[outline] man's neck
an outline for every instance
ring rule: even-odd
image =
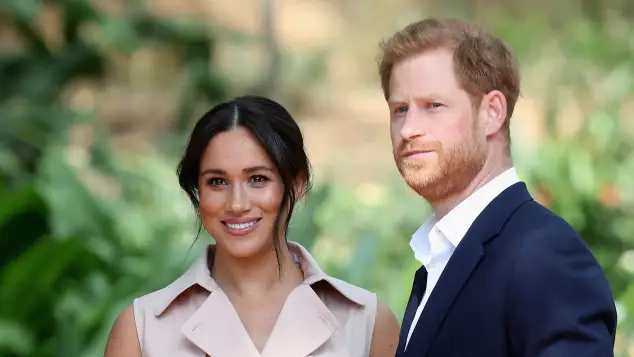
[[[480,188],[488,183],[505,171],[513,167],[512,161],[508,160],[508,162],[502,162],[496,165],[485,165],[482,169],[474,178],[465,189],[441,200],[434,202],[430,202],[438,220],[442,219],[446,215],[468,197]]]

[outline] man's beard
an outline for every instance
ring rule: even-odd
[[[396,155],[396,161],[398,169],[408,185],[415,191],[429,202],[439,201],[464,191],[483,167],[486,159],[486,148],[484,143],[478,140],[475,126],[477,122],[474,119],[474,123],[467,138],[453,147],[443,148],[441,142],[428,142],[424,143],[413,141],[403,142]],[[434,153],[424,155],[435,155],[436,163],[431,157],[418,161],[403,158],[401,153],[416,150],[430,150]]]

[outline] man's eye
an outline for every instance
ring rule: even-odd
[[[407,113],[408,109],[407,107],[398,107],[394,109],[394,112],[397,114],[402,114]]]

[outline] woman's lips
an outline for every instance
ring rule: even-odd
[[[226,233],[235,236],[243,236],[248,234],[252,232],[257,228],[258,224],[261,219],[257,218],[258,219],[230,219],[222,221]]]

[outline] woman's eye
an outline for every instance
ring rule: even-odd
[[[251,182],[259,184],[264,183],[269,181],[270,180],[266,177],[261,175],[256,175],[251,177]]]
[[[211,186],[218,186],[225,185],[226,183],[224,179],[218,178],[212,178],[207,181],[207,183]]]
[[[429,106],[431,109],[435,109],[440,107],[443,105],[440,103],[430,103]]]

